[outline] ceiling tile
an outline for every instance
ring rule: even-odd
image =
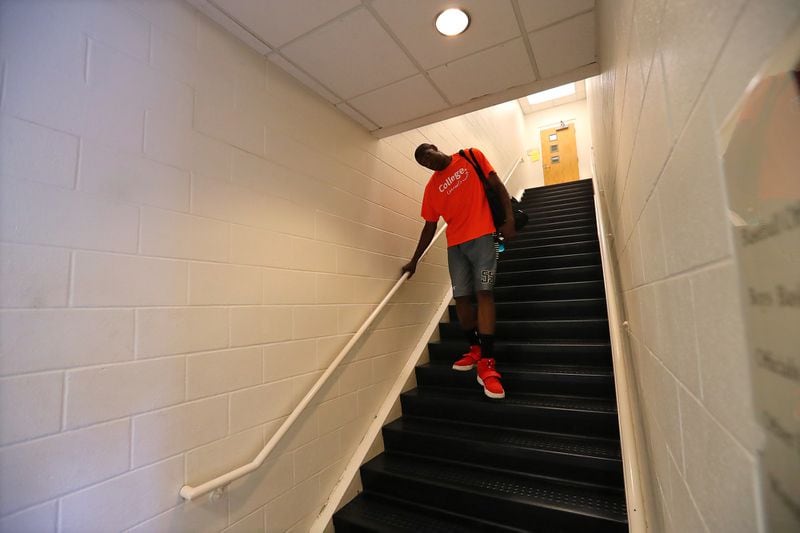
[[[382,127],[404,122],[446,108],[447,104],[440,95],[424,76],[418,75],[358,97],[349,101],[352,106]]]
[[[590,12],[528,35],[541,78],[545,78],[569,71],[596,61],[595,50],[595,27],[594,12]]]
[[[429,69],[508,40],[520,35],[519,27],[511,5],[510,0],[493,0],[489,2],[478,0],[465,0],[456,4],[470,15],[470,26],[463,34],[453,37],[445,37],[437,32],[434,25],[435,17],[443,10],[454,6],[453,0],[376,0],[372,6],[415,59],[423,68]]]
[[[523,20],[525,29],[529,32],[552,24],[577,14],[592,9],[594,5],[594,0],[560,0],[556,2],[549,0],[518,0],[520,10]]]
[[[535,79],[522,38],[519,38],[504,44],[430,70],[429,75],[452,103],[461,103],[477,97],[534,81]]]
[[[296,67],[278,53],[274,53],[267,56],[270,61],[280,67],[296,79],[330,102],[335,104],[341,101],[341,100],[312,78]]]
[[[417,70],[411,61],[366,9],[361,8],[300,38],[282,49],[281,53],[310,74],[343,99],[347,99],[413,75]]]
[[[276,48],[349,10],[361,3],[357,0],[221,0],[217,5],[264,41]]]
[[[360,124],[368,130],[371,131],[378,129],[378,126],[370,121],[360,113],[346,103],[341,103],[336,105],[337,108],[346,114],[351,118]]]

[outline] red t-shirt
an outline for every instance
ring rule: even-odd
[[[492,233],[495,229],[485,192],[479,176],[470,162],[457,153],[452,155],[452,162],[443,170],[434,172],[426,186],[422,203],[421,215],[427,222],[437,222],[440,216],[448,223],[446,234],[449,247]],[[472,148],[473,153],[485,176],[494,171],[493,167],[479,150]]]

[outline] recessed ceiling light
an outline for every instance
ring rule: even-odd
[[[571,83],[543,91],[527,96],[527,100],[529,104],[533,105],[544,102],[575,94],[576,90],[575,83]]]
[[[436,19],[435,26],[440,33],[446,36],[454,36],[459,34],[466,30],[470,22],[469,17],[465,11],[455,8],[450,8],[439,14]]]

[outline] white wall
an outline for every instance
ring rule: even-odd
[[[522,153],[522,116],[515,104],[499,106],[379,141],[180,1],[133,0],[116,2],[17,1],[0,3],[1,120],[0,207],[0,531],[306,531],[407,354],[448,287],[444,247],[440,245],[365,340],[265,467],[232,485],[220,501],[182,504],[177,492],[184,483],[199,483],[250,460],[394,281],[415,247],[420,228],[419,203],[428,172],[413,161],[413,147],[425,140],[452,152],[463,146],[481,146],[502,176]]]
[[[616,254],[620,267],[632,349],[655,478],[658,507],[653,514],[655,531],[755,532],[764,529],[759,485],[758,452],[762,441],[753,410],[750,375],[732,245],[732,232],[726,218],[726,194],[717,147],[716,131],[766,56],[798,20],[800,4],[790,0],[725,0],[703,1],[659,0],[600,1],[598,12],[601,40],[602,75],[587,84],[592,119],[598,180],[604,189],[613,225]]]
[[[586,98],[572,102],[525,115],[525,128],[526,150],[537,149],[540,154],[540,161],[530,163],[530,182],[527,187],[536,187],[544,185],[544,174],[542,164],[545,152],[542,150],[540,133],[541,129],[556,127],[563,121],[567,123],[573,122],[575,127],[580,179],[592,178],[591,159],[592,141],[588,107]]]

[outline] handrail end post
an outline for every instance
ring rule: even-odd
[[[192,487],[188,485],[184,485],[180,490],[179,495],[186,501],[190,501],[192,500],[194,496],[193,491],[193,487]]]

